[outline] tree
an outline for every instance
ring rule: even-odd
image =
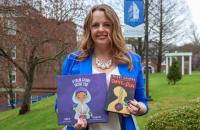
[[[83,20],[87,11],[87,8],[83,0],[50,0],[45,0],[45,2],[44,2],[41,0],[40,0],[43,5],[43,9],[42,7],[43,12],[42,12],[44,16],[48,18],[55,19],[58,21],[64,21],[71,20],[78,24]]]
[[[132,45],[134,48],[136,53],[140,55],[142,60],[144,59],[144,54],[145,50],[144,41],[142,41],[142,38],[128,38],[126,41],[127,43]]]
[[[59,58],[68,53],[76,46],[74,38],[75,34],[75,26],[72,22],[68,21],[57,22],[54,20],[49,20],[44,17],[35,9],[28,5],[24,4],[25,5],[19,6],[14,9],[8,6],[3,9],[4,13],[9,14],[9,19],[12,19],[18,23],[16,28],[9,28],[6,26],[2,26],[5,28],[2,30],[6,30],[10,29],[16,31],[16,36],[0,35],[2,39],[12,39],[16,45],[17,49],[22,50],[17,54],[21,56],[14,60],[12,58],[8,53],[5,48],[10,45],[1,41],[0,46],[0,57],[6,60],[12,64],[16,67],[17,71],[21,72],[22,77],[23,76],[26,83],[25,86],[25,90],[24,94],[23,101],[19,114],[24,114],[30,111],[30,100],[32,87],[33,85],[35,72],[39,65],[49,62],[56,62]],[[61,33],[59,32],[62,28],[67,26],[60,26],[67,23],[72,23],[67,28],[68,32]],[[7,16],[2,20],[6,24]],[[17,16],[19,17],[12,17],[12,15]],[[51,53],[47,52],[51,51]],[[49,50],[47,51],[44,50]]]
[[[189,37],[191,41],[192,44],[200,46],[200,32],[199,34],[198,29],[195,25],[191,25],[190,27],[191,29]]]
[[[186,6],[185,1],[181,0],[176,1],[170,0],[155,0],[150,2],[149,13],[149,32],[150,38],[149,42],[150,41],[157,44],[154,45],[157,50],[157,71],[160,72],[161,72],[161,63],[163,59],[163,54],[165,51],[166,44],[175,43],[181,39],[185,35],[184,30],[185,32],[184,27],[186,23],[186,18],[187,14],[186,10],[187,10]]]
[[[177,81],[181,80],[182,76],[180,69],[178,60],[174,58],[173,57],[172,64],[169,69],[169,73],[167,74],[168,84],[172,84],[175,85]]]
[[[83,26],[82,24],[86,14],[88,8],[85,3],[84,0],[48,0],[38,0],[39,1],[43,4],[42,7],[42,13],[46,18],[53,19],[60,22],[65,21],[73,21],[76,25],[76,30],[77,40],[80,40],[82,33]],[[63,61],[62,62],[63,57],[61,56],[58,61],[59,61],[59,66],[61,66]],[[57,72],[61,72],[61,68],[60,70]]]

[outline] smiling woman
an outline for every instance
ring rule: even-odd
[[[146,114],[148,110],[147,99],[144,92],[144,82],[141,63],[140,60],[140,56],[129,51],[129,50],[126,46],[124,38],[122,34],[121,26],[119,18],[113,8],[104,4],[93,6],[89,12],[85,20],[84,25],[84,32],[82,37],[80,50],[76,52],[69,54],[67,58],[64,61],[62,69],[62,74],[65,75],[86,74],[106,73],[107,85],[109,84],[111,75],[119,75],[129,77],[136,80],[135,89],[135,95],[131,101],[130,99],[126,109],[134,116]],[[77,123],[72,127],[68,126],[66,130],[72,130],[76,129],[81,130],[81,129],[98,130],[136,130],[136,124],[133,119],[131,115],[119,115],[116,113],[112,113],[110,112],[108,116],[110,121],[107,123],[96,123],[88,124],[86,119],[81,117],[77,119]]]

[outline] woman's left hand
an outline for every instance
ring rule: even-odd
[[[73,125],[74,129],[79,130],[85,129],[87,126],[87,120],[84,118],[78,118],[77,122],[74,126]]]
[[[128,109],[130,112],[130,114],[136,115],[140,115],[141,111],[140,113],[141,107],[139,101],[138,103],[135,99],[133,100],[129,100],[128,105]]]

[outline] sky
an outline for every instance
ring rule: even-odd
[[[187,0],[188,6],[189,6],[193,21],[196,25],[198,27],[199,33],[200,31],[200,12],[199,14],[200,10],[200,0]]]
[[[200,12],[199,14],[200,10],[200,0],[185,0],[187,3],[190,10],[189,9],[191,16],[190,14],[190,18],[192,18],[192,20],[198,29],[199,35],[200,33]],[[117,4],[118,5],[124,4],[123,3],[123,0],[118,0],[116,1],[110,0],[96,0],[94,3],[94,0],[87,0],[89,4],[90,3],[92,5],[97,4],[97,1],[100,1],[107,4],[111,5],[115,5],[115,6],[112,6],[115,8]],[[115,10],[119,16],[121,20],[122,25],[123,23],[123,14],[119,11],[123,10],[123,8],[124,7],[123,6],[119,6],[118,8],[118,9],[116,9]],[[185,43],[192,41],[186,37],[184,37],[181,41],[177,43],[177,45],[181,45]],[[118,1],[118,3],[116,4],[117,1]],[[120,3],[119,1],[120,1],[122,2]],[[120,8],[119,7],[122,7],[122,8]]]

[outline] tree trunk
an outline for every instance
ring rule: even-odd
[[[162,42],[163,36],[163,8],[162,4],[163,4],[162,0],[161,0],[160,5],[160,30],[158,48],[158,59],[157,68],[157,72],[161,72],[161,67],[162,59],[162,55],[163,41]]]
[[[15,109],[15,104],[14,106],[15,101],[14,94],[12,90],[10,90],[9,93],[10,97],[10,101],[9,101],[12,109]]]
[[[25,114],[30,111],[30,103],[31,93],[32,87],[32,83],[33,79],[32,81],[33,78],[31,78],[31,79],[27,81],[27,83],[23,98],[23,102],[21,108],[19,112],[19,115],[21,115]]]
[[[158,54],[158,58],[157,56],[158,60],[157,67],[157,72],[161,72],[161,68],[162,58],[162,43],[159,43]],[[160,42],[162,42],[161,40]]]
[[[140,38],[142,37],[138,38],[138,54],[142,57],[143,56],[142,43],[142,38]]]

